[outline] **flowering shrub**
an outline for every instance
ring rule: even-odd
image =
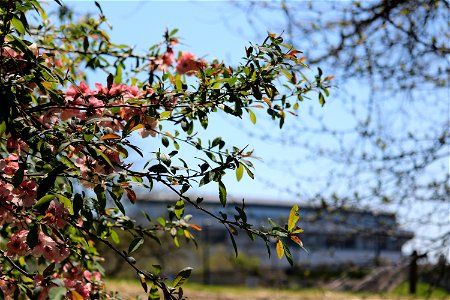
[[[240,228],[253,238],[258,236],[264,240],[270,254],[270,244],[275,242],[277,255],[293,261],[285,241],[290,240],[300,245],[298,221],[298,207],[294,206],[285,226],[270,223],[270,229],[263,231],[248,225],[244,207],[237,207],[238,214],[232,219],[224,215],[217,216],[203,207],[200,199],[191,199],[185,194],[191,187],[217,183],[219,200],[225,207],[228,195],[221,178],[233,169],[240,180],[244,171],[253,178],[251,151],[226,146],[226,142],[219,137],[204,143],[196,135],[196,126],[208,127],[208,115],[220,110],[236,118],[248,113],[254,122],[253,109],[265,108],[273,120],[278,119],[282,127],[287,111],[292,113],[310,91],[327,90],[327,80],[321,78],[321,73],[312,81],[297,78],[301,68],[307,68],[297,56],[300,52],[282,43],[282,37],[270,34],[261,46],[251,46],[246,49],[246,59],[241,66],[233,68],[217,61],[207,62],[188,52],[182,52],[176,62],[173,49],[177,44],[176,31],[165,33],[163,42],[154,46],[144,55],[135,54],[132,49],[112,43],[103,29],[106,20],[101,11],[98,19],[87,18],[79,23],[73,22],[65,9],[61,9],[61,24],[53,24],[38,1],[30,0],[20,1],[8,0],[0,7],[0,72],[2,108],[0,112],[0,273],[1,291],[5,300],[25,296],[33,299],[83,299],[114,298],[104,288],[101,278],[103,272],[101,255],[96,246],[101,243],[110,248],[135,271],[150,299],[159,299],[159,292],[166,299],[183,299],[181,286],[189,276],[191,268],[182,269],[172,282],[166,282],[157,270],[145,270],[132,255],[147,239],[159,240],[160,234],[168,234],[178,246],[180,238],[193,239],[195,231],[201,230],[190,217],[184,215],[184,205],[190,205],[213,217],[227,228],[234,245],[234,236]],[[169,219],[148,220],[148,225],[137,224],[127,216],[126,205],[136,203],[136,188],[151,190],[157,181],[181,199],[169,211]],[[128,157],[130,150],[144,157],[142,150],[131,142],[139,136],[143,138],[151,137],[166,150],[152,153],[142,169],[135,167]],[[106,70],[105,82],[89,86],[79,65],[96,70]],[[199,165],[188,165],[181,155],[181,146],[194,147],[204,154]],[[130,245],[122,245],[117,234],[119,230],[125,231],[134,238]],[[42,22],[37,24],[28,23],[29,13],[38,12]],[[195,76],[196,84],[187,87],[185,75]],[[132,75],[146,73],[148,79],[143,81]],[[283,93],[275,85],[276,79],[284,83]],[[163,129],[171,123],[172,133]]]

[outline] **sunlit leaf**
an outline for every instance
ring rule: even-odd
[[[298,209],[299,211],[298,205],[294,205],[290,211],[289,217],[288,220],[288,231],[292,231],[296,225],[296,224],[300,218],[300,217],[298,214]]]
[[[248,109],[249,116],[252,123],[255,124],[256,124],[256,115],[253,113],[254,112]]]
[[[173,288],[177,288],[181,286],[187,281],[190,276],[193,269],[194,268],[188,267],[183,269],[177,274],[177,275],[173,281],[172,286]]]
[[[128,248],[128,255],[129,255],[136,251],[144,242],[144,238],[142,237],[137,237],[131,242]]]
[[[281,259],[284,255],[284,246],[281,240],[279,239],[276,244],[276,252],[279,259]]]
[[[225,207],[227,200],[227,191],[225,186],[222,181],[220,181],[218,182],[219,186],[219,197],[221,204]]]
[[[107,140],[120,139],[121,137],[119,135],[115,134],[108,134],[104,135],[104,136],[99,139],[101,140]]]
[[[66,293],[67,293],[67,289],[64,287],[51,287],[49,290],[48,295],[49,299],[52,300],[58,300],[65,299]]]
[[[240,181],[241,180],[243,176],[244,168],[243,164],[239,163],[238,167],[236,169],[236,175],[237,181]]]

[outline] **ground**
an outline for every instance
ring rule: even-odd
[[[390,294],[383,294],[349,293],[319,290],[321,289],[291,290],[281,290],[262,288],[253,289],[241,287],[230,287],[208,286],[193,284],[189,284],[184,288],[184,293],[187,299],[200,300],[301,300],[390,300],[404,300],[427,299],[435,299],[450,300],[450,295],[442,291],[438,291],[432,294],[432,297],[410,297],[400,290]],[[107,280],[107,288],[110,290],[115,290],[119,291],[124,300],[141,299],[148,299],[137,281],[113,280]]]

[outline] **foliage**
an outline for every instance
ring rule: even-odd
[[[164,32],[164,41],[149,48],[146,54],[137,54],[130,46],[113,44],[106,31],[108,24],[99,4],[99,18],[86,17],[77,22],[73,20],[73,12],[61,5],[56,23],[37,0],[7,0],[0,5],[0,90],[3,107],[0,111],[0,208],[1,264],[0,277],[2,297],[8,299],[26,296],[32,299],[53,298],[81,299],[115,297],[105,291],[101,278],[103,272],[102,261],[97,245],[102,244],[113,250],[139,277],[142,287],[151,299],[159,299],[161,293],[165,299],[183,299],[182,285],[192,272],[190,268],[181,269],[173,281],[166,281],[158,265],[151,270],[143,269],[132,255],[150,238],[159,242],[162,235],[170,236],[177,247],[181,239],[194,240],[194,233],[202,229],[183,211],[187,204],[215,218],[226,227],[233,242],[238,228],[243,229],[251,238],[260,237],[269,245],[275,239],[290,261],[291,255],[284,241],[292,240],[300,244],[297,208],[293,208],[288,224],[282,226],[275,224],[263,231],[248,224],[244,207],[236,207],[238,214],[232,217],[222,214],[217,216],[203,207],[200,199],[191,199],[185,193],[195,185],[218,184],[219,200],[225,207],[227,200],[226,186],[221,181],[226,172],[235,170],[239,180],[245,174],[253,178],[252,151],[229,146],[219,136],[204,143],[197,135],[197,127],[208,128],[208,115],[221,112],[240,119],[245,114],[252,116],[254,109],[265,109],[268,115],[282,127],[287,113],[312,91],[327,91],[328,85],[321,72],[311,82],[300,72],[306,67],[298,56],[301,52],[285,44],[281,36],[270,33],[260,46],[252,45],[247,48],[242,64],[233,68],[217,61],[207,62],[186,51],[175,57],[174,48],[177,44],[176,30]],[[169,218],[148,219],[148,224],[137,224],[127,216],[126,207],[138,201],[135,190],[141,188],[151,191],[155,182],[163,185],[180,197],[175,206],[169,208]],[[161,144],[160,151],[145,153],[135,144],[137,133],[143,138],[151,137],[151,143]],[[89,87],[83,69],[105,71],[105,82]],[[181,154],[181,146],[194,148],[203,153],[198,165],[189,163]],[[132,152],[149,160],[142,169],[135,167],[128,157]],[[119,231],[125,231],[131,237],[128,245],[120,244]],[[323,94],[319,92],[319,100],[323,103]],[[282,89],[275,86],[281,82]]]
[[[298,182],[291,182],[284,188],[291,194],[297,193],[299,197],[320,201],[324,206],[363,205],[392,208],[403,216],[402,222],[418,233],[418,243],[429,251],[445,252],[450,239],[446,221],[449,198],[448,146],[450,142],[448,111],[448,83],[449,79],[448,55],[450,51],[448,43],[448,20],[449,2],[440,0],[398,1],[336,1],[330,2],[296,1],[235,2],[236,6],[242,9],[255,31],[270,24],[271,28],[286,28],[287,39],[306,52],[310,63],[333,66],[333,72],[339,79],[339,90],[333,98],[340,100],[328,117],[322,111],[317,114],[313,112],[309,120],[292,126],[280,137],[261,135],[262,138],[307,150],[303,156],[296,159],[279,159],[271,162],[272,169],[275,164],[292,178],[299,178]],[[312,163],[315,169],[322,169],[321,173],[303,173],[300,168],[291,167]]]

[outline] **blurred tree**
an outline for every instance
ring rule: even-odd
[[[269,23],[272,31],[285,29],[284,35],[293,44],[304,51],[310,64],[333,66],[330,72],[338,78],[339,92],[333,98],[340,107],[331,106],[327,109],[333,109],[333,117],[317,116],[292,126],[290,132],[280,137],[264,135],[260,137],[277,141],[310,151],[311,155],[307,155],[295,161],[277,160],[277,165],[290,171],[299,181],[295,188],[291,186],[286,188],[290,194],[296,193],[304,199],[321,199],[323,204],[353,204],[388,205],[402,213],[402,221],[424,231],[417,236],[421,243],[432,235],[426,250],[445,249],[450,237],[448,228],[449,176],[449,95],[448,91],[449,67],[449,2],[440,0],[401,1],[378,0],[374,1],[289,1],[235,2],[234,5],[245,12],[250,25],[258,31]],[[318,171],[313,177],[302,174],[299,165],[306,164],[314,159],[321,167],[315,166]],[[313,144],[312,137],[323,142]],[[430,232],[430,222],[435,227]]]

